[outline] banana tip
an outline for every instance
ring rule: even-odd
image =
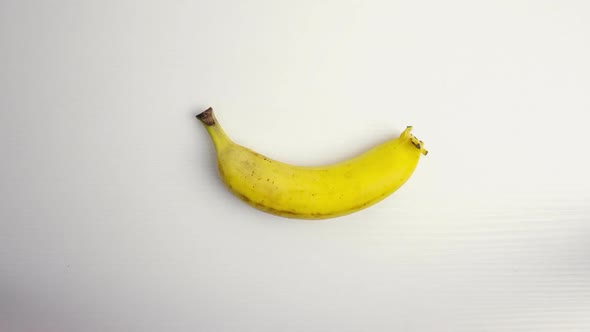
[[[203,124],[207,126],[211,126],[215,124],[216,123],[212,108],[210,106],[209,108],[202,112],[197,115],[196,114],[196,118],[200,120]]]

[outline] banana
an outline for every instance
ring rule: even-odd
[[[412,174],[422,154],[428,154],[423,142],[411,135],[412,126],[408,126],[399,137],[376,146],[354,158],[331,165],[312,167],[291,165],[274,160],[233,142],[224,131],[216,119],[211,107],[196,116],[206,129],[212,140],[216,150],[219,174],[225,184],[234,194],[252,206],[265,212],[284,217],[302,219],[326,219],[346,215],[368,207],[384,199],[404,184]]]

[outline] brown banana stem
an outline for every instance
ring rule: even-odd
[[[216,120],[214,115],[213,110],[210,106],[209,108],[196,116],[205,126],[212,126],[216,124]]]

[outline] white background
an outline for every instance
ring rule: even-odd
[[[310,332],[321,331],[590,331],[590,170],[588,120],[590,105],[590,2],[581,0],[427,1],[143,1],[4,0],[0,2],[0,322],[1,332],[134,331]],[[346,217],[316,222],[283,219],[254,210],[228,193],[216,175],[213,148],[206,133],[193,116],[212,105],[220,122],[234,140],[276,159],[308,166],[346,159],[412,125],[430,152],[403,188],[374,207]]]

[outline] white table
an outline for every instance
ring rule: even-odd
[[[461,331],[590,331],[590,163],[588,123],[590,97],[590,3],[586,1],[228,1],[35,1],[3,0],[0,7],[0,331],[12,332],[114,331],[320,332]],[[213,148],[194,115],[212,105],[225,129],[236,141],[276,159],[305,166],[345,159],[412,126],[429,151],[408,183],[388,199],[371,208],[344,218],[315,222],[284,219],[256,211],[229,194],[216,175]]]

